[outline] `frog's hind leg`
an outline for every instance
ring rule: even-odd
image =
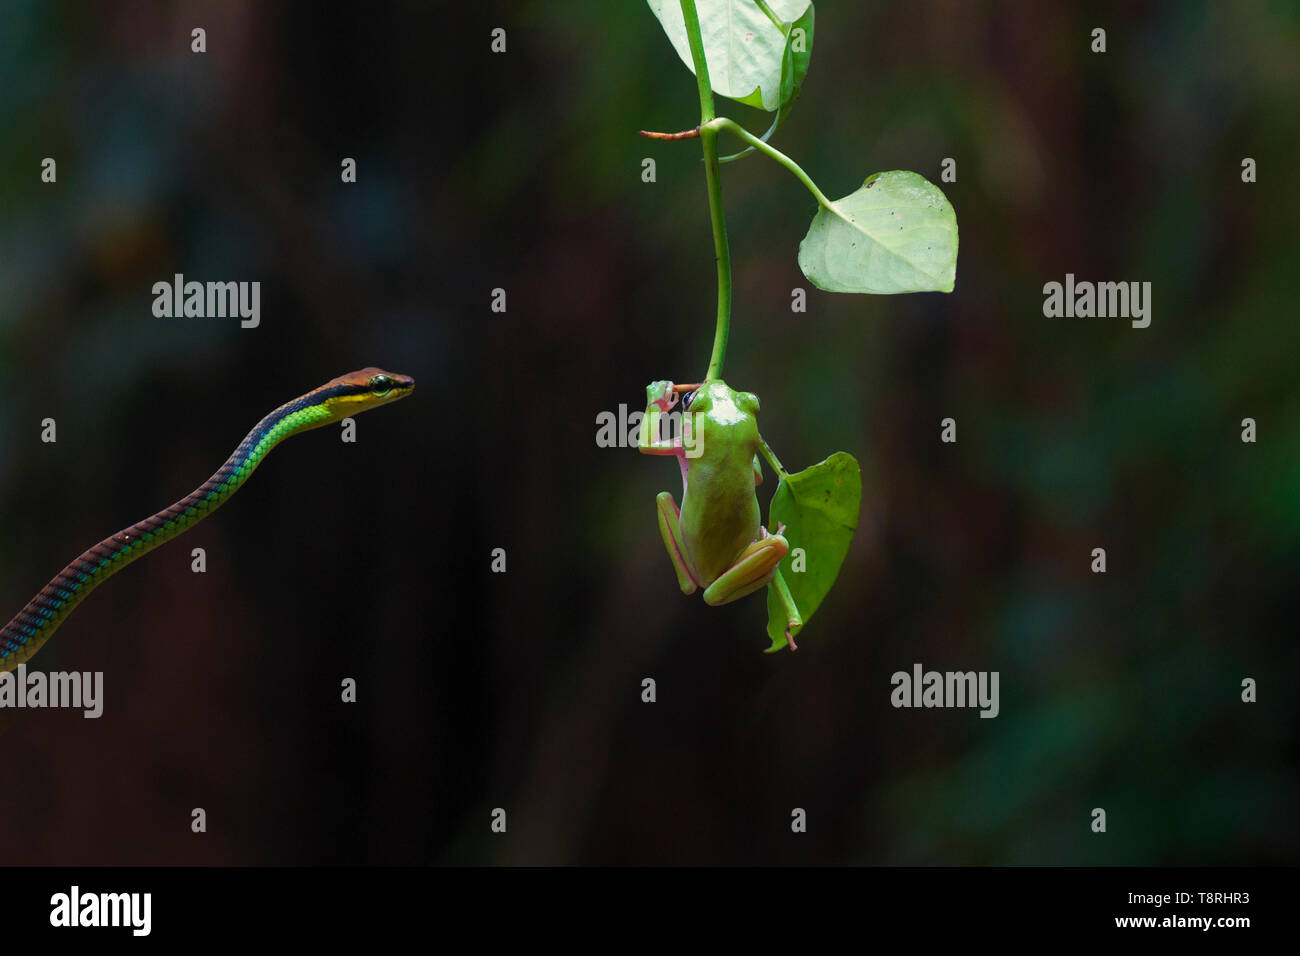
[[[760,538],[746,547],[735,564],[705,590],[704,599],[710,605],[720,605],[739,599],[764,587],[773,579],[780,561],[789,551],[788,540],[781,534],[768,534],[762,529]]]
[[[658,522],[664,544],[676,573],[679,585],[684,594],[692,594],[697,588],[698,575],[693,569],[684,547],[680,526],[680,512],[671,492],[662,492],[656,497]]]

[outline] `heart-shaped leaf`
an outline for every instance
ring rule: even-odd
[[[786,525],[785,534],[791,549],[779,566],[805,626],[835,582],[858,522],[862,487],[859,466],[852,456],[844,452],[837,452],[821,462],[781,480],[773,497],[769,514],[769,530],[774,531],[780,522]],[[766,652],[771,653],[785,646],[786,615],[774,584],[768,587],[768,635],[772,642]],[[795,553],[802,548],[802,557]]]
[[[958,239],[955,212],[942,191],[919,175],[908,171],[889,171],[871,175],[857,191],[818,210],[799,248],[798,262],[806,277],[821,289],[833,292],[889,294],[928,291],[951,292],[954,286]]]
[[[695,0],[712,91],[742,103],[769,111],[776,111],[797,92],[811,55],[812,0],[766,0],[777,21],[770,17],[752,0]],[[682,60],[694,73],[694,66],[679,0],[646,0]],[[794,29],[805,29],[804,51],[793,50],[792,35]],[[783,65],[788,50],[792,53],[787,82],[783,82]]]

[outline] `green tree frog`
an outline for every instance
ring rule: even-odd
[[[669,491],[657,495],[658,525],[682,592],[689,595],[701,586],[705,602],[711,605],[725,604],[762,589],[780,577],[779,563],[790,549],[781,524],[772,535],[763,526],[755,489],[762,479],[758,454],[762,443],[757,426],[758,396],[748,392],[736,392],[718,378],[692,387],[658,380],[647,387],[647,407],[638,432],[638,450],[644,454],[676,456],[682,472],[683,490],[680,510]],[[783,580],[777,588],[787,617],[786,639],[791,649],[796,649],[790,629],[803,623]],[[678,403],[680,392],[689,392],[682,401],[681,424],[677,437],[661,438],[661,418]]]

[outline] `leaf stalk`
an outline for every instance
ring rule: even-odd
[[[707,130],[715,132],[725,130],[786,168],[805,186],[821,206],[833,212],[837,212],[833,202],[827,198],[798,163],[727,117],[716,117],[701,126],[701,136]]]

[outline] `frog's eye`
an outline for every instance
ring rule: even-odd
[[[395,384],[394,380],[388,375],[380,374],[372,377],[368,383],[371,390],[376,394],[381,396],[388,393],[394,388]]]
[[[688,411],[698,392],[697,389],[686,394],[683,400],[683,409]]]

